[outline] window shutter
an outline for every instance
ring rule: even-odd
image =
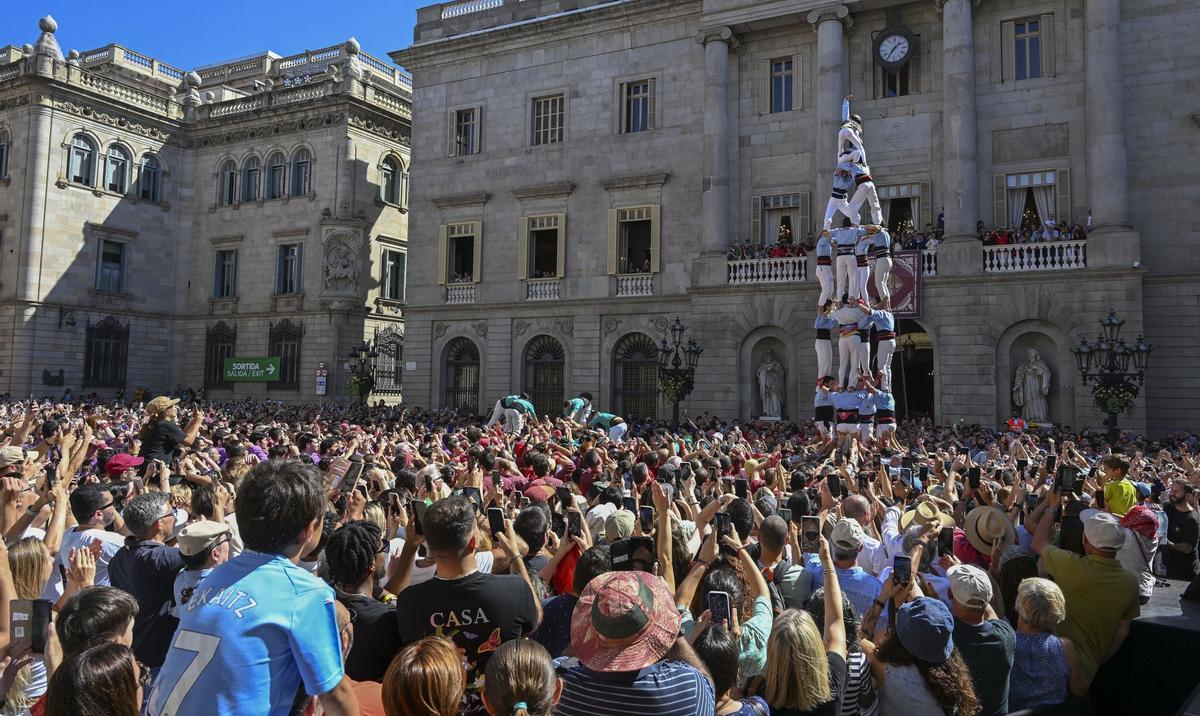
[[[304,243],[297,244],[295,271],[295,280],[296,292],[299,293],[303,291],[303,257]]]
[[[456,113],[455,109],[448,112],[447,152],[450,157],[456,156]]]
[[[657,120],[656,83],[656,79],[652,78],[648,80],[648,129],[654,129],[660,125]]]
[[[406,299],[407,252],[399,252],[396,254],[399,267],[398,272],[399,289],[398,294],[399,300],[403,303]]]
[[[474,107],[475,113],[474,136],[475,140],[474,145],[475,153],[482,153],[482,126],[483,122],[482,113],[483,106],[479,105]]]
[[[1054,14],[1042,14],[1040,20],[1040,47],[1041,77],[1052,77],[1056,75],[1055,56],[1055,47]]]
[[[557,237],[557,259],[556,276],[560,278],[565,277],[565,251],[566,221],[565,214],[556,214],[558,230]]]
[[[447,263],[448,249],[447,228],[445,224],[438,226],[437,253],[437,262],[436,269],[437,283],[442,286],[447,282],[448,268]]]
[[[1007,21],[1002,23],[1001,34],[1001,82],[1011,81],[1015,80],[1015,21]]]
[[[750,235],[751,243],[759,243],[761,240],[761,196],[751,196],[751,211],[750,216],[751,220]]]
[[[993,226],[998,228],[1007,226],[1009,222],[1007,208],[1007,191],[1004,174],[996,174],[994,177],[994,187],[993,208],[994,212],[993,221]]]
[[[616,134],[622,134],[626,132],[627,100],[627,83],[621,81],[617,88],[617,121]]]
[[[921,224],[920,224],[922,231],[926,224],[932,224],[932,202],[931,182],[920,182],[920,191],[919,206]]]
[[[221,285],[220,279],[221,253],[218,251],[214,253],[213,272],[213,290],[212,295],[219,298]]]
[[[530,233],[528,229],[529,223],[529,218],[521,215],[518,219],[517,244],[517,276],[519,280],[525,280],[529,277],[528,272],[528,252],[530,237]]]
[[[758,100],[758,113],[763,114],[771,112],[771,59],[766,59],[760,63],[759,97]]]
[[[792,78],[793,88],[793,102],[792,106],[793,110],[801,110],[804,106],[803,98],[804,96],[804,55],[799,53],[792,56],[793,66],[793,74]]]
[[[658,273],[661,269],[661,222],[660,220],[661,210],[660,206],[655,205],[650,208],[651,226],[651,273]]]
[[[1070,188],[1070,172],[1069,168],[1061,168],[1057,170],[1056,183],[1056,208],[1055,213],[1058,224],[1061,225],[1072,220],[1072,210]]]
[[[482,226],[481,222],[472,222],[472,230],[474,239],[473,264],[473,283],[480,283],[482,279],[481,265],[482,251],[483,247],[482,240]]]
[[[810,195],[808,191],[800,192],[799,221],[793,240],[795,244],[800,244],[810,235],[811,227],[811,218]]]
[[[618,272],[618,261],[619,243],[618,239],[619,231],[619,225],[618,216],[619,210],[615,209],[609,209],[608,234],[608,250],[607,273],[615,276]]]

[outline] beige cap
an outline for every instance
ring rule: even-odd
[[[20,447],[9,446],[0,449],[0,469],[11,465],[23,462],[26,453],[24,449]]]
[[[1120,550],[1126,539],[1125,529],[1120,525],[1117,517],[1107,512],[1098,512],[1087,516],[1086,511],[1080,515],[1084,525],[1084,535],[1088,542],[1097,549],[1114,552]]]
[[[964,606],[974,609],[984,609],[991,599],[992,595],[992,586],[988,574],[982,569],[974,565],[966,564],[960,564],[952,567],[947,571],[951,592],[955,601]]]
[[[173,399],[166,396],[158,396],[147,403],[145,410],[151,416],[159,416],[169,408],[179,403],[180,399]]]
[[[634,517],[633,513],[627,510],[621,509],[615,511],[607,517],[604,523],[604,530],[606,539],[610,544],[619,540],[628,538],[632,535],[634,524]]]
[[[202,520],[188,525],[182,529],[176,537],[178,549],[183,556],[194,556],[210,549],[217,539],[231,530],[227,524],[206,520]]]
[[[834,525],[831,536],[831,545],[847,550],[861,548],[864,540],[864,532],[857,520],[849,518],[842,518]]]

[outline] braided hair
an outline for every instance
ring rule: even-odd
[[[374,573],[376,556],[379,552],[380,539],[382,532],[374,523],[363,520],[357,520],[348,523],[331,534],[324,550],[328,581],[335,587],[348,591],[357,587],[365,581]]]

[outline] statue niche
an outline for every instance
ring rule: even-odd
[[[324,255],[323,288],[326,293],[356,293],[359,286],[359,258],[353,248],[343,241],[338,239],[328,241]]]

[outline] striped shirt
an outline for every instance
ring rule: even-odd
[[[875,690],[868,660],[865,654],[861,651],[847,654],[848,674],[841,702],[841,716],[875,716],[879,711],[879,705]]]
[[[703,674],[688,664],[677,661],[661,661],[637,672],[596,673],[572,659],[559,659],[558,673],[563,682],[562,698],[554,710],[557,716],[715,716],[715,696],[712,684]]]

